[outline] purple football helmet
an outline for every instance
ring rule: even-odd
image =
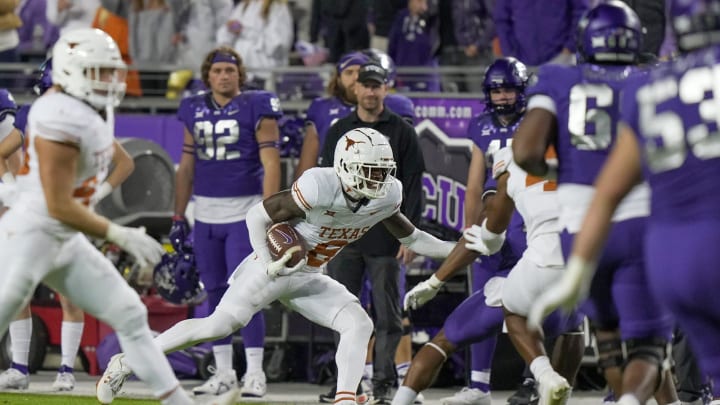
[[[154,268],[153,279],[153,285],[160,295],[166,300],[172,303],[180,305],[197,305],[203,302],[207,297],[207,293],[196,269],[195,259],[193,253],[168,253],[162,256],[161,262]]]
[[[52,80],[52,58],[48,58],[39,68],[40,72],[33,86],[33,90],[35,94],[39,96],[43,94],[53,85]]]
[[[377,49],[371,48],[361,51],[361,52],[369,57],[371,62],[375,62],[385,69],[387,73],[387,82],[389,87],[393,87],[395,82],[396,74],[396,67],[395,63],[391,57],[385,53]]]
[[[642,38],[642,27],[638,16],[629,6],[618,0],[608,0],[587,11],[578,24],[577,37],[578,63],[598,63],[633,64],[637,62],[640,54]]]
[[[512,57],[503,57],[495,60],[486,70],[484,74],[483,85],[483,91],[485,96],[486,106],[486,110],[501,115],[513,114],[521,112],[525,108],[526,104],[525,90],[528,79],[528,75],[526,66],[518,60]],[[517,93],[516,103],[512,104],[494,104],[491,99],[490,90],[500,88],[516,89]]]
[[[678,49],[684,52],[688,52],[716,44],[720,44],[720,0],[670,0],[670,16],[677,42]]]

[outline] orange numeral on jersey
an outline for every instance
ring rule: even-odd
[[[313,267],[319,267],[330,260],[336,254],[340,251],[341,248],[348,244],[348,241],[340,240],[332,240],[325,243],[318,244],[311,250],[307,254],[307,265]]]
[[[88,206],[90,205],[90,200],[95,191],[97,184],[97,180],[95,176],[92,176],[84,181],[81,185],[73,190],[73,197],[79,200],[83,205]]]
[[[553,181],[549,181],[541,177],[537,176],[529,175],[529,173],[526,177],[526,188],[539,183],[544,182],[546,183],[543,186],[543,191],[553,191],[557,190],[557,182]]]

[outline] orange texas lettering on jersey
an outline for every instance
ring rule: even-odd
[[[307,265],[311,267],[319,267],[326,263],[331,259],[346,245],[351,241],[358,239],[367,232],[371,228],[369,226],[358,228],[333,228],[322,226],[318,237],[332,239],[326,242],[316,244],[307,254]]]
[[[333,228],[322,226],[318,237],[325,239],[333,239],[354,240],[359,238],[363,235],[368,231],[370,227],[368,226],[361,228]]]

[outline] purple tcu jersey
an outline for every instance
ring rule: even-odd
[[[261,118],[279,119],[282,115],[278,99],[274,94],[263,91],[244,91],[223,107],[217,105],[209,93],[186,98],[181,102],[177,116],[194,138],[195,156],[194,194],[207,197],[232,197],[262,194],[262,185],[263,169],[259,156],[259,148],[256,136],[256,128]]]
[[[468,125],[467,136],[485,155],[486,169],[484,189],[496,189],[496,181],[492,177],[492,154],[500,149],[511,145],[513,135],[521,120],[520,118],[506,126],[500,123],[494,114],[486,112],[472,118]]]
[[[651,220],[674,222],[720,219],[720,193],[717,176],[720,172],[720,131],[717,106],[719,94],[715,91],[720,85],[720,47],[715,47],[691,54],[678,61],[662,65],[646,76],[632,81],[623,93],[621,104],[622,118],[637,134],[641,148],[645,173],[652,190],[651,207]]]
[[[520,122],[520,118],[506,126],[500,123],[494,114],[486,112],[472,118],[468,126],[467,137],[485,154],[486,168],[484,191],[496,189],[497,184],[491,173],[492,165],[492,154],[501,148],[511,145],[512,137]],[[483,259],[483,264],[500,270],[512,268],[522,255],[526,247],[526,236],[524,230],[524,223],[521,216],[515,210],[507,231],[506,242],[499,253]]]
[[[5,119],[7,115],[15,115],[17,110],[17,106],[14,99],[9,91],[5,89],[0,89],[0,123]]]
[[[328,129],[339,119],[344,118],[354,109],[353,105],[346,104],[336,97],[323,97],[314,99],[308,109],[306,114],[308,122],[312,122],[315,126],[319,140],[320,150],[322,150]]]
[[[592,185],[608,154],[616,135],[615,129],[619,118],[619,102],[620,92],[629,76],[638,72],[638,68],[627,66],[602,66],[587,64],[574,66],[546,65],[540,67],[537,76],[537,82],[527,90],[528,98],[538,95],[543,95],[551,98],[555,105],[558,129],[555,144],[559,164],[558,169],[558,183],[568,183]]]

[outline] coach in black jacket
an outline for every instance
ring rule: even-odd
[[[345,248],[328,263],[328,274],[346,286],[351,293],[359,295],[362,285],[363,277],[366,273],[372,284],[372,303],[375,315],[375,335],[373,395],[380,403],[390,400],[389,393],[395,379],[394,354],[402,334],[398,257],[409,263],[415,255],[404,247],[379,223],[359,240]],[[387,93],[387,73],[380,65],[369,63],[361,67],[355,87],[358,103],[356,110],[330,127],[322,150],[319,166],[333,166],[335,146],[340,137],[350,130],[363,127],[373,128],[388,138],[397,166],[396,176],[403,185],[403,201],[400,211],[418,226],[423,207],[422,184],[422,175],[425,169],[424,161],[414,128],[399,116],[384,107],[384,98]]]

